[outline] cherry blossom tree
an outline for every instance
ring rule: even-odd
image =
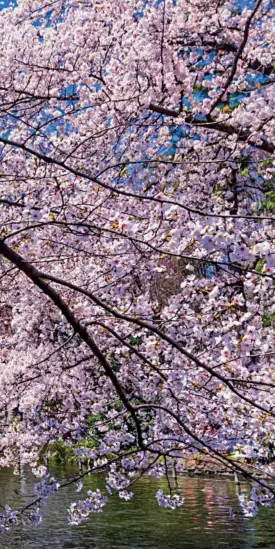
[[[177,490],[176,474],[185,470],[187,457],[200,454],[254,482],[251,502],[240,496],[245,515],[255,514],[259,504],[270,505],[275,493],[268,481],[273,475],[275,357],[274,234],[274,58],[275,52],[274,3],[268,0],[246,2],[197,0],[129,1],[106,2],[19,0],[17,6],[1,11],[0,120],[1,166],[0,193],[1,238],[0,242],[1,390],[1,467],[30,464],[38,476],[46,473],[39,460],[59,435],[75,446],[77,455],[91,459],[90,471],[106,470],[106,493],[90,492],[68,510],[72,525],[101,510],[113,492],[129,500],[133,483],[144,473],[168,478],[167,493],[157,492],[160,505],[177,509],[184,502]],[[3,529],[19,522],[39,522],[41,501],[72,481],[82,490],[81,478],[87,471],[61,484],[47,476],[35,486],[35,500],[18,511],[6,507],[2,514]],[[230,450],[239,449],[252,463],[248,470],[242,460],[231,460]],[[94,441],[91,448],[81,444],[88,435]],[[172,485],[168,474],[172,467],[175,473]]]

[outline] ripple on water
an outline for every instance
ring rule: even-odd
[[[49,501],[44,511],[44,522],[36,528],[9,532],[1,536],[0,549],[226,549],[275,549],[275,509],[262,509],[257,517],[245,520],[238,505],[235,483],[228,480],[222,480],[182,477],[179,481],[180,488],[185,496],[185,507],[175,512],[158,507],[155,496],[156,491],[160,488],[165,489],[165,481],[145,477],[135,487],[135,498],[126,503],[117,497],[113,498],[103,514],[92,516],[88,522],[78,527],[69,527],[66,522],[66,510],[71,502],[80,497],[72,487],[66,492],[61,491]],[[34,480],[30,473],[25,472],[23,483],[9,471],[0,471],[0,504],[5,500],[16,502],[15,490],[19,489],[25,494],[29,494]],[[103,486],[104,480],[103,475],[91,475],[85,479],[85,488],[92,489]],[[57,467],[53,473],[56,477],[65,475],[65,471]],[[235,512],[234,519],[230,514],[230,507]]]

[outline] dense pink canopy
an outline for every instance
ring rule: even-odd
[[[162,2],[98,1],[26,2],[1,12],[0,115],[1,172],[0,177],[0,302],[1,366],[0,383],[2,416],[0,466],[30,464],[39,475],[39,455],[60,436],[77,444],[79,453],[93,459],[93,468],[107,467],[106,491],[118,491],[127,500],[133,478],[146,472],[164,476],[171,467],[181,473],[187,457],[201,453],[251,478],[274,474],[270,463],[274,437],[275,336],[274,157],[274,57],[275,53],[274,4],[268,0],[258,0],[241,9],[235,2],[168,0]],[[106,503],[105,495],[94,491],[69,510],[71,523],[78,523]],[[241,500],[245,513],[254,513],[258,502],[268,504],[274,494],[259,483],[253,488],[254,504]],[[242,450],[244,456],[255,459],[253,473],[246,472],[242,461],[231,461],[228,455],[233,448]],[[174,491],[156,494],[160,504],[176,508],[184,502]],[[48,477],[36,489],[39,500],[59,487]],[[22,519],[8,508],[2,520],[4,527]],[[87,434],[94,439],[94,449],[80,448]],[[30,521],[40,520],[36,510],[25,511]]]

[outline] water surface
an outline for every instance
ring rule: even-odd
[[[75,493],[75,487],[63,490],[50,499],[44,510],[44,520],[39,526],[25,530],[19,529],[1,534],[0,549],[159,549],[275,549],[275,508],[262,508],[258,516],[251,519],[244,518],[239,507],[235,484],[232,480],[207,479],[183,477],[178,481],[186,499],[184,508],[176,511],[167,510],[159,507],[156,501],[155,494],[158,489],[166,489],[165,481],[147,477],[140,480],[135,487],[135,497],[129,502],[122,501],[117,497],[112,498],[102,514],[92,515],[89,521],[77,527],[70,527],[67,522],[67,509],[71,501],[83,496]],[[22,480],[7,471],[0,471],[0,502],[18,502],[17,491],[26,496],[30,494],[32,485],[35,480],[31,474],[26,471]],[[102,475],[91,475],[85,478],[85,489],[94,489],[102,487],[104,480]],[[57,466],[52,472],[56,478],[65,476],[69,472]],[[235,512],[233,519],[230,507]],[[242,491],[247,488],[243,484]]]

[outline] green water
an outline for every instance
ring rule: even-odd
[[[159,507],[155,498],[155,492],[160,488],[165,489],[165,482],[147,477],[136,483],[135,496],[130,502],[125,502],[116,497],[112,498],[102,514],[92,515],[89,521],[77,527],[70,527],[67,523],[67,508],[71,502],[80,497],[73,487],[60,492],[50,499],[44,510],[44,520],[39,526],[24,530],[18,529],[0,535],[0,549],[7,549],[184,549],[275,549],[275,508],[262,508],[258,516],[251,519],[244,518],[239,507],[236,492],[236,485],[231,480],[219,480],[183,477],[178,481],[186,499],[184,508],[176,511],[165,510]],[[0,471],[0,502],[18,502],[18,493],[27,497],[31,492],[31,487],[35,479],[26,471],[22,480],[14,476],[8,471]],[[100,475],[91,475],[85,478],[85,488],[94,489],[102,487],[104,478]],[[57,477],[64,477],[69,472],[58,467],[52,473]],[[236,514],[234,519],[229,512],[230,505]]]

